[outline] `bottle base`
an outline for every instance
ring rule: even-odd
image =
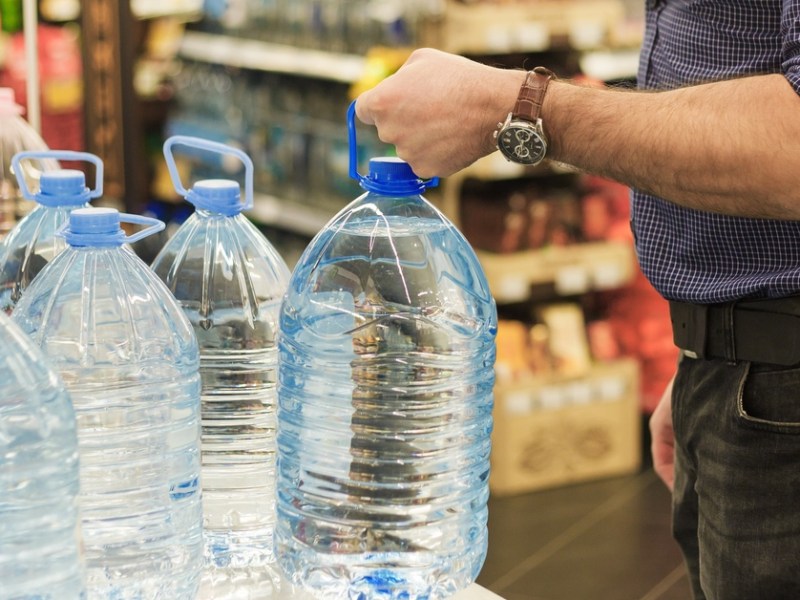
[[[275,600],[280,597],[281,587],[281,577],[275,565],[257,565],[248,567],[221,567],[207,566],[202,575],[197,600]]]
[[[279,563],[290,583],[304,590],[317,600],[444,600],[473,583],[483,562],[483,553],[458,557],[447,557],[427,555],[413,557],[413,564],[406,555],[395,553],[388,553],[363,556],[322,555],[308,551],[291,556],[280,556]]]

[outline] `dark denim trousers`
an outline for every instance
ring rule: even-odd
[[[673,534],[681,546],[689,571],[696,600],[800,600],[800,367],[785,368],[745,362],[731,364],[723,360],[700,360],[683,357],[674,383],[672,403],[676,446],[676,469],[673,499]]]

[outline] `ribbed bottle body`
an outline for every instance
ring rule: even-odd
[[[315,238],[295,269],[281,314],[279,400],[278,525],[276,531],[278,561],[292,580],[325,599],[433,600],[447,597],[475,580],[485,557],[489,464],[496,309],[472,249],[450,223],[420,197],[394,199],[368,194],[345,210]]]
[[[224,598],[251,599],[271,597],[276,572],[268,566],[274,563],[273,536],[275,517],[275,418],[277,366],[277,337],[280,302],[288,284],[289,269],[265,237],[242,215],[228,216],[197,210],[166,245],[152,266],[176,297],[193,325],[200,349],[200,371],[202,379],[202,460],[204,531],[206,564],[200,598]]]
[[[197,591],[201,565],[202,532],[200,485],[199,426],[199,359],[196,341],[187,320],[160,281],[134,253],[123,247],[68,248],[48,265],[23,296],[14,313],[14,319],[44,351],[70,391],[77,418],[80,460],[80,508],[86,557],[88,598],[133,600],[193,599]]]
[[[0,315],[0,385],[3,390],[0,401],[0,599],[79,600],[85,598],[77,500],[79,483],[77,438],[74,412],[64,385],[46,365],[40,352],[5,315]]]
[[[24,291],[42,268],[68,246],[62,237],[56,235],[56,231],[68,220],[70,212],[79,206],[37,206],[19,222],[0,243],[0,309],[10,314]]]

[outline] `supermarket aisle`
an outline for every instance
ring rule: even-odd
[[[490,536],[489,553],[478,582],[508,600],[688,600],[691,595],[679,551],[670,535],[670,501],[668,492],[648,465],[639,474],[510,497],[490,499]]]

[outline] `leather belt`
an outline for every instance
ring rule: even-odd
[[[691,357],[711,359],[724,359],[731,362],[744,361],[789,366],[800,365],[800,297],[793,296],[777,299],[740,301],[732,303],[702,305],[669,301],[674,343]]]

